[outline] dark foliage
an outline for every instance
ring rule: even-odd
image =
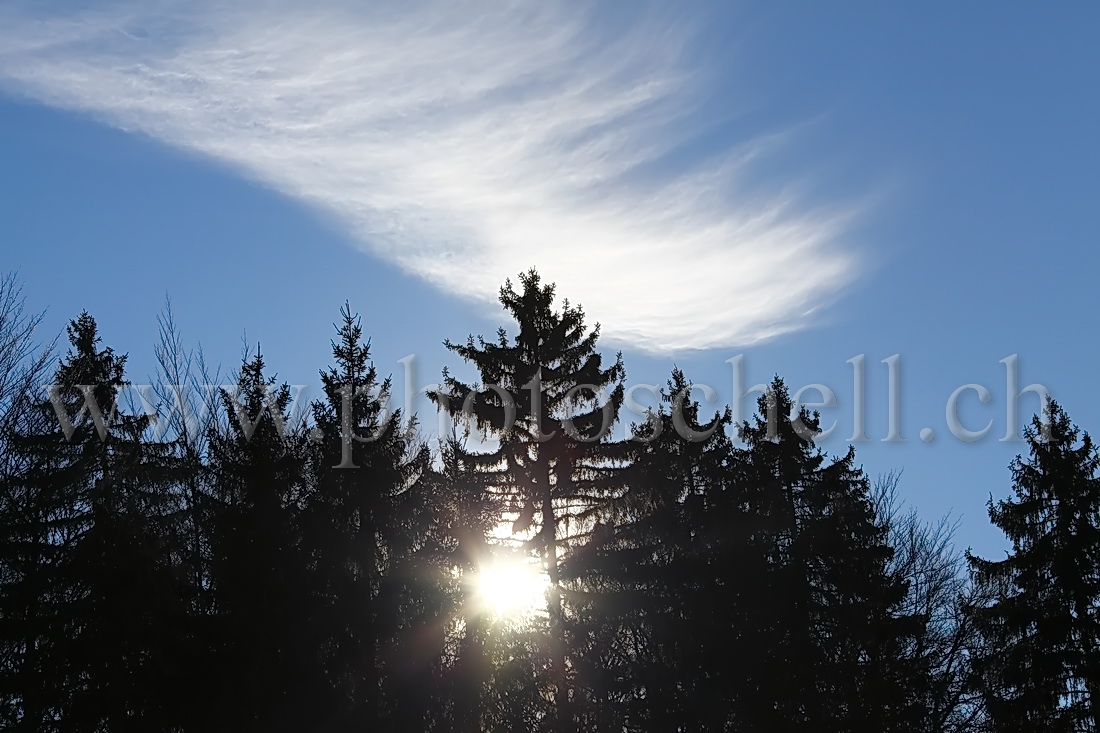
[[[14,280],[0,283],[0,728],[15,731],[255,731],[760,731],[884,732],[1095,731],[1100,703],[1100,457],[1056,404],[1028,432],[1031,457],[1012,464],[1015,498],[990,504],[990,517],[1014,544],[1006,560],[989,561],[954,553],[949,522],[926,524],[897,505],[892,478],[873,489],[851,452],[830,457],[817,448],[818,417],[794,406],[778,376],[761,398],[753,421],[733,425],[729,409],[705,417],[686,375],[676,368],[647,419],[618,440],[611,435],[626,397],[622,356],[607,361],[598,350],[599,330],[532,270],[501,288],[500,300],[515,329],[446,346],[476,373],[470,384],[447,372],[434,400],[456,423],[433,451],[412,417],[386,410],[390,383],[376,373],[358,316],[342,308],[321,399],[301,411],[258,353],[244,358],[233,386],[211,391],[202,355],[184,351],[169,311],[161,318],[157,419],[134,407],[123,356],[101,345],[95,321],[84,313],[69,326],[70,349],[45,387],[46,350],[36,351]],[[490,566],[508,559],[542,569],[545,603],[523,614],[503,617],[488,607],[479,584]]]
[[[1096,731],[1100,725],[1100,488],[1100,458],[1088,434],[1081,436],[1062,408],[1052,401],[1045,412],[1045,422],[1036,417],[1027,433],[1031,457],[1013,461],[1014,498],[988,504],[991,521],[1011,540],[1013,549],[1005,560],[991,561],[969,556],[979,583],[989,589],[994,601],[987,605],[974,605],[972,613],[987,643],[976,665],[994,731]]]

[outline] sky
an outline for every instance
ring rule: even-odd
[[[854,435],[858,461],[872,477],[901,470],[900,495],[930,521],[949,513],[959,521],[957,544],[996,558],[1007,544],[986,519],[985,502],[1010,493],[1009,462],[1027,446],[1011,438],[1041,403],[1023,387],[1041,384],[1083,429],[1100,429],[1094,320],[1100,244],[1100,7],[1086,2],[948,4],[701,2],[317,2],[6,2],[0,8],[0,267],[20,273],[31,309],[45,310],[47,340],[84,308],[98,319],[105,342],[128,356],[131,382],[150,379],[158,314],[169,296],[184,338],[231,372],[244,345],[258,343],[279,378],[317,392],[339,308],[346,299],[362,317],[376,363],[431,433],[437,421],[418,389],[438,380],[442,366],[472,376],[441,344],[509,325],[495,298],[504,279],[534,266],[601,328],[601,350],[624,353],[628,386],[665,383],[674,364],[714,393],[715,404],[754,405],[742,390],[780,375],[792,390],[822,384],[836,395],[836,405],[820,407],[824,426],[837,423],[822,449],[843,455]],[[963,441],[951,432],[946,413],[953,392],[961,429],[989,433]],[[1016,367],[1016,390],[1008,389],[1006,359]]]

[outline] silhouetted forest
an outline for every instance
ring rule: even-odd
[[[218,381],[199,354],[185,349],[169,313],[163,315],[153,399],[163,416],[157,421],[127,401],[126,357],[101,343],[94,318],[83,312],[68,326],[68,342],[52,357],[36,345],[35,325],[13,276],[0,283],[0,726],[11,731],[149,732],[467,731],[936,731],[1096,731],[1100,713],[1100,493],[1097,450],[1055,403],[1027,432],[1029,454],[1016,460],[988,514],[1013,547],[1000,561],[955,551],[950,520],[924,520],[898,501],[895,476],[872,480],[859,469],[853,449],[833,457],[814,447],[818,416],[794,409],[783,380],[775,378],[750,421],[734,425],[729,410],[707,415],[690,396],[690,376],[672,370],[658,408],[624,440],[611,437],[624,399],[624,364],[598,351],[598,329],[532,270],[500,289],[506,320],[497,335],[446,341],[458,367],[477,370],[474,385],[445,372],[434,403],[456,418],[454,433],[429,440],[409,417],[382,409],[390,382],[375,371],[360,320],[348,307],[340,312],[321,398],[296,415],[290,392],[257,351],[238,365],[234,389],[202,390]],[[545,603],[529,614],[497,614],[478,598],[477,573],[504,553],[532,558],[545,576]]]

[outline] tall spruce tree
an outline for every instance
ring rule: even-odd
[[[481,385],[472,386],[444,373],[444,389],[433,396],[450,415],[466,415],[498,445],[495,450],[468,459],[481,463],[487,489],[496,498],[501,511],[514,513],[513,533],[533,533],[530,545],[540,553],[548,576],[549,656],[555,708],[548,724],[560,730],[573,730],[573,672],[568,661],[560,563],[583,537],[593,529],[609,496],[619,490],[616,476],[625,453],[615,447],[609,437],[624,395],[621,355],[606,368],[596,346],[600,328],[587,329],[582,309],[564,302],[559,311],[555,307],[555,288],[533,270],[519,275],[520,291],[508,281],[500,290],[500,302],[519,327],[514,339],[501,327],[494,342],[470,336],[465,344],[445,342],[447,347],[477,368]]]
[[[803,408],[795,410],[782,379],[776,378],[761,398],[755,423],[741,425],[740,436],[747,446],[735,455],[741,499],[758,511],[758,525],[750,540],[764,551],[769,565],[767,582],[742,632],[753,635],[760,645],[744,658],[738,707],[748,726],[767,730],[809,725],[820,731],[879,730],[909,730],[919,713],[910,703],[920,676],[898,653],[918,627],[918,620],[896,613],[906,594],[906,583],[888,570],[893,551],[886,542],[888,528],[876,522],[867,479],[854,464],[854,451],[830,461],[812,443],[819,432],[818,419]]]
[[[714,683],[714,670],[701,668],[703,657],[723,638],[709,633],[719,618],[728,629],[728,619],[735,613],[713,573],[723,560],[747,573],[745,558],[718,558],[717,542],[739,532],[737,522],[725,497],[731,444],[727,432],[731,417],[728,409],[701,425],[700,405],[691,398],[691,382],[676,368],[661,395],[661,403],[643,425],[634,425],[631,464],[625,475],[626,490],[588,541],[563,568],[577,588],[571,642],[578,660],[578,681],[582,694],[585,730],[709,730],[707,720],[718,716],[727,691]]]
[[[322,657],[323,683],[317,694],[328,701],[318,707],[324,718],[318,730],[428,729],[440,703],[431,683],[440,677],[439,657],[443,643],[440,617],[445,614],[446,595],[442,587],[437,512],[429,491],[429,482],[419,481],[431,463],[425,447],[412,445],[400,411],[386,415],[390,380],[380,380],[370,359],[369,342],[363,340],[361,321],[345,303],[332,347],[335,366],[321,373],[325,398],[313,404],[315,485],[306,503],[304,527],[313,585],[311,634]]]
[[[20,707],[11,728],[30,731],[67,730],[168,731],[180,722],[178,639],[184,615],[182,579],[172,564],[171,541],[177,501],[170,491],[177,468],[164,445],[143,440],[150,418],[121,412],[125,357],[100,347],[95,320],[85,312],[67,328],[72,349],[57,371],[49,399],[37,403],[36,418],[12,438],[11,448],[23,469],[4,482],[2,539],[0,545],[3,585],[0,603],[0,634],[8,643],[2,682],[5,695]]]
[[[1045,422],[1036,416],[1026,432],[1030,458],[1017,457],[1012,464],[1014,497],[989,504],[990,519],[1013,543],[1006,559],[994,561],[968,556],[978,581],[996,594],[993,604],[975,607],[972,612],[987,640],[987,654],[976,662],[994,731],[1096,731],[1100,725],[1100,479],[1097,475],[1100,457],[1088,433],[1081,434],[1058,403],[1050,401],[1044,408]]]
[[[303,683],[315,669],[310,664],[312,650],[305,635],[307,583],[299,520],[302,500],[308,489],[306,438],[301,426],[291,424],[289,387],[265,376],[263,357],[258,353],[242,365],[235,390],[222,390],[226,419],[209,440],[214,507],[210,511],[211,574],[213,615],[203,632],[210,645],[210,665],[215,686],[206,709],[208,726],[261,733],[306,730],[314,711],[312,701],[302,694]]]

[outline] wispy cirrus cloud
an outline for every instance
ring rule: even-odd
[[[624,23],[594,23],[579,3],[421,1],[389,4],[332,3],[306,8],[300,4],[244,0],[234,4],[178,2],[98,4],[86,11],[43,14],[42,6],[16,2],[0,9],[0,85],[48,104],[85,111],[106,122],[226,161],[250,178],[337,215],[365,249],[461,297],[491,301],[503,279],[533,265],[590,314],[610,340],[655,352],[749,344],[803,326],[807,317],[855,276],[858,262],[840,242],[855,207],[816,209],[787,191],[755,190],[752,159],[776,139],[749,140],[690,165],[677,164],[676,148],[689,141],[708,74],[683,61],[691,31],[652,10],[640,9]]]

